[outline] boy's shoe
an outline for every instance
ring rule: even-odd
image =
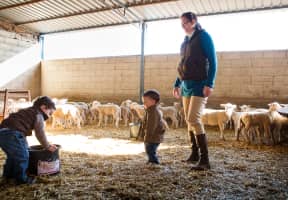
[[[36,177],[31,177],[33,176],[29,177],[29,175],[27,179],[27,184],[29,185],[37,183],[36,182]]]
[[[27,181],[22,182],[24,181],[20,182],[17,182],[17,185],[26,184],[31,185],[36,183],[36,177],[28,176],[26,180]]]

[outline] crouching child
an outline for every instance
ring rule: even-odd
[[[138,140],[144,141],[145,149],[145,151],[148,157],[148,163],[156,164],[160,164],[159,160],[157,156],[157,150],[159,146],[163,141],[165,131],[165,127],[164,126],[161,112],[158,107],[158,106],[160,99],[160,95],[158,91],[154,90],[148,90],[144,92],[143,97],[143,102],[145,110],[145,114],[143,122],[142,122],[138,137]]]
[[[48,119],[53,113],[56,110],[54,102],[48,97],[44,96],[45,97],[40,97],[34,102],[32,107],[22,109],[15,113],[10,114],[9,117],[3,120],[0,126],[0,145],[1,149],[5,152],[7,158],[3,168],[3,179],[2,183],[10,179],[15,179],[17,184],[23,184],[27,183],[30,184],[35,182],[35,179],[32,177],[28,177],[26,173],[28,166],[29,162],[29,158],[28,145],[25,137],[32,135],[32,130],[35,130],[35,135],[38,140],[43,147],[49,151],[54,152],[57,148],[56,146],[48,143],[44,129],[44,121]]]

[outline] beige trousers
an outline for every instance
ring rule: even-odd
[[[205,132],[204,125],[202,124],[201,117],[205,108],[207,102],[207,98],[195,96],[190,96],[192,97],[182,97],[185,117],[186,122],[188,127],[188,131],[193,131],[195,135],[204,134]]]

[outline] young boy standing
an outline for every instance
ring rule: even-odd
[[[5,153],[7,157],[4,167],[3,172],[3,177],[4,181],[10,179],[15,179],[18,184],[32,183],[36,181],[32,177],[28,177],[26,173],[28,166],[29,162],[29,158],[28,145],[26,140],[26,136],[32,136],[32,131],[34,128],[36,137],[42,146],[46,149],[52,152],[56,150],[57,147],[48,143],[44,129],[44,121],[48,119],[53,113],[56,110],[54,102],[48,97],[44,96],[45,97],[39,97],[33,104],[33,106],[19,111],[15,113],[13,113],[0,124],[0,147]]]
[[[138,138],[144,140],[145,150],[146,153],[148,157],[148,163],[156,164],[160,164],[160,163],[157,156],[157,149],[158,147],[163,141],[165,130],[162,120],[162,116],[161,112],[158,107],[158,104],[160,100],[160,95],[158,91],[154,90],[148,90],[144,92],[143,98],[143,102],[145,110],[145,115],[140,131]]]

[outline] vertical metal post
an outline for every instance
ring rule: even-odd
[[[8,104],[7,106],[8,100],[8,89],[5,89],[4,100],[3,116],[3,120],[7,117],[8,107],[7,108]]]
[[[144,49],[145,47],[145,38],[146,24],[147,23],[143,22],[141,24],[141,52],[140,69],[140,80],[139,97],[139,101],[142,105],[143,102],[142,101],[142,96],[144,92],[144,75],[145,59]]]
[[[44,60],[44,37],[45,36],[41,35],[39,36],[40,48],[40,52],[41,50],[40,55],[41,60]]]

